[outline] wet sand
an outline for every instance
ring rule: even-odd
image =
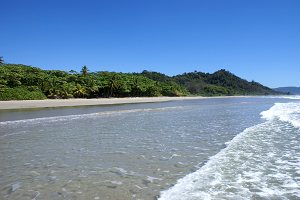
[[[32,108],[36,108],[59,107],[76,106],[99,105],[106,105],[121,104],[142,103],[161,102],[179,100],[199,99],[212,98],[210,97],[204,97],[198,96],[196,97],[147,97],[125,98],[109,98],[87,99],[58,99],[36,100],[30,100],[4,101],[0,101],[0,110],[7,109],[13,109]]]

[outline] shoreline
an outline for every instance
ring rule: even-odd
[[[117,98],[109,98],[87,99],[57,99],[35,100],[22,100],[4,101],[0,101],[0,110],[26,109],[35,108],[46,108],[67,107],[82,106],[105,105],[127,104],[142,103],[167,102],[167,101],[190,100],[197,99],[220,98],[224,98],[241,97],[239,96],[222,96],[210,97],[196,96],[194,97],[139,97]]]
[[[20,100],[4,101],[0,101],[0,110],[24,109],[37,108],[46,108],[67,107],[82,106],[105,105],[130,104],[141,103],[145,103],[164,102],[178,100],[202,99],[210,98],[212,97],[204,97],[199,96],[195,97],[139,97],[117,98],[108,98],[86,99],[57,99],[35,100]]]

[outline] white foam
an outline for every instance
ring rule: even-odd
[[[265,96],[262,98],[276,98],[276,99],[280,98],[287,99],[296,100],[300,100],[300,95],[282,95],[278,96]]]
[[[157,200],[183,200],[204,199],[210,200],[212,195],[211,196],[210,191],[204,191],[200,188],[209,188],[215,186],[221,182],[222,177],[222,171],[219,167],[219,163],[223,163],[226,158],[227,150],[231,148],[235,144],[243,137],[243,135],[247,133],[247,129],[238,135],[231,141],[227,147],[214,156],[212,156],[206,164],[201,168],[195,172],[189,174],[181,179],[178,180],[177,184],[168,190],[161,192],[161,197]]]
[[[278,119],[284,122],[287,122],[291,123],[294,127],[299,128],[300,128],[300,102],[293,102],[291,103],[275,103],[275,105],[268,110],[266,111],[261,112],[261,115],[263,119],[270,120]]]
[[[152,183],[156,180],[160,180],[158,181],[163,180],[161,178],[151,177],[151,176],[147,176],[147,179],[145,179]]]
[[[290,96],[285,96],[282,98],[295,100],[300,100],[300,95],[292,95]]]
[[[300,131],[292,129],[287,126],[283,126],[276,121],[278,119],[291,124],[296,127],[300,127],[299,123],[300,103],[277,103],[268,110],[261,113],[262,117],[268,121],[261,124],[248,128],[229,142],[227,147],[214,156],[200,169],[178,180],[177,184],[166,191],[162,191],[159,200],[179,200],[242,199],[251,199],[256,197],[252,195],[257,195],[263,198],[279,198],[286,199],[285,195],[298,195],[297,191],[300,191],[300,184],[297,178],[300,167],[300,154],[296,154],[300,149],[300,141],[295,139],[291,145],[290,141],[295,135]],[[273,184],[275,180],[276,184]]]
[[[45,122],[49,123],[63,121],[67,121],[86,118],[91,118],[99,116],[104,116],[124,114],[130,113],[143,112],[160,111],[178,109],[184,108],[181,106],[175,106],[173,107],[154,108],[138,109],[123,110],[113,111],[99,112],[95,113],[76,115],[58,116],[52,117],[48,117],[29,119],[10,121],[6,121],[0,122],[0,125],[18,124],[22,124],[26,123],[33,124],[45,123]]]

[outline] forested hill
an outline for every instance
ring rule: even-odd
[[[129,73],[103,72],[90,72],[85,65],[80,72],[73,71],[68,72],[57,70],[43,70],[39,68],[24,65],[6,64],[0,64],[0,100],[42,99],[51,98],[88,98],[111,97],[171,96],[203,95],[205,96],[228,95],[263,95],[278,94],[278,93],[256,82],[249,82],[238,77],[227,71],[223,70],[218,71],[212,74],[197,72],[186,73],[172,77],[156,72],[143,71],[142,73]]]
[[[249,82],[236,76],[230,72],[223,69],[210,74],[209,73],[197,72],[198,71],[183,74],[171,77],[165,75],[160,73],[156,72],[143,71],[141,74],[153,80],[164,82],[168,82],[173,81],[187,89],[190,94],[195,94],[207,96],[224,95],[271,95],[282,94],[262,85],[259,83],[253,81]]]

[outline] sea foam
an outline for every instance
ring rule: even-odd
[[[295,100],[300,100],[300,95],[292,95],[288,96],[284,96],[283,98]]]
[[[232,199],[300,199],[299,189],[300,190],[299,176],[300,164],[300,142],[299,135],[300,103],[277,103],[268,110],[261,113],[262,118],[267,120],[265,122],[246,129],[230,141],[227,147],[214,156],[200,169],[178,180],[177,184],[166,191],[162,191],[159,200],[191,200]]]
[[[294,127],[299,128],[300,128],[300,102],[293,102],[289,103],[277,103],[272,107],[269,110],[261,112],[261,115],[263,119],[270,120],[278,119],[284,122],[288,122],[292,124]]]
[[[124,110],[110,111],[106,111],[94,113],[75,115],[58,116],[50,117],[45,117],[29,119],[20,120],[8,121],[4,121],[0,122],[0,125],[21,124],[30,124],[49,123],[64,121],[67,121],[80,119],[87,118],[93,118],[101,116],[105,116],[116,115],[132,113],[141,112],[161,111],[168,110],[180,109],[184,107],[180,106],[173,106],[175,107],[170,107],[152,108],[136,109]]]

